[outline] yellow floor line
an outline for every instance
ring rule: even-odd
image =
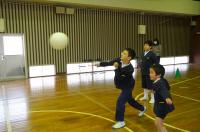
[[[89,96],[83,93],[78,92],[80,93],[79,94],[86,98],[95,104],[99,106],[113,114],[115,114],[115,112],[106,106],[104,104],[100,103]],[[136,124],[133,124],[134,123],[130,120],[126,119],[124,120],[134,125]],[[137,126],[136,125],[136,127],[137,127]],[[139,127],[138,126],[138,128],[139,128]]]
[[[92,98],[86,95],[84,95],[84,97],[87,96],[88,99],[89,97],[89,101],[90,100],[96,104],[100,106],[105,109],[106,107],[106,110],[113,111],[111,110],[110,110],[111,109],[106,106],[98,102]],[[166,123],[164,125],[177,130],[184,132],[190,132],[190,131],[179,128]],[[155,120],[154,118],[147,114],[145,114],[146,117],[150,119]],[[83,94],[84,93],[80,94],[83,95]],[[141,93],[141,95],[142,95],[142,94]],[[138,95],[138,97],[139,97],[139,96]],[[100,104],[101,105],[99,105],[99,104]],[[103,106],[104,107],[102,107],[102,106]]]
[[[72,111],[62,110],[41,110],[37,111],[28,111],[31,113],[57,113],[55,112],[60,113],[69,113],[78,114],[90,116],[95,117],[106,120],[107,121],[111,121],[109,122],[115,123],[115,121],[105,117],[98,115],[90,113],[76,111]],[[129,129],[131,128],[125,127],[123,128],[125,129],[129,132],[133,132],[133,130]]]

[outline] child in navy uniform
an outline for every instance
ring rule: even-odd
[[[151,92],[151,98],[149,102],[150,103],[154,103],[154,95],[152,91],[152,81],[150,80],[149,71],[150,67],[158,61],[156,61],[156,57],[155,52],[154,54],[152,50],[151,52],[151,48],[153,44],[153,42],[149,40],[144,42],[144,52],[142,54],[141,70],[142,76],[142,87],[144,90],[144,95],[141,99],[140,97],[141,102],[143,100],[148,100],[148,93]]]
[[[109,62],[102,62],[98,65],[101,66],[112,66],[112,64],[115,68],[115,73],[114,82],[116,86],[116,88],[121,89],[121,93],[118,98],[116,106],[116,124],[111,127],[115,129],[125,127],[124,116],[125,108],[125,104],[128,102],[131,106],[139,110],[140,111],[138,115],[138,116],[142,116],[145,112],[146,111],[146,107],[143,106],[133,99],[135,98],[132,97],[132,93],[135,83],[135,81],[132,74],[133,74],[134,70],[134,69],[131,63],[130,62],[135,56],[135,52],[133,49],[127,48],[121,53],[121,58],[117,58]]]
[[[154,64],[156,65],[151,66],[150,71],[150,79],[154,81],[153,84],[153,88],[155,100],[154,107],[154,112],[156,116],[155,124],[158,132],[166,132],[166,130],[163,124],[164,119],[168,113],[172,112],[175,108],[174,107],[170,93],[170,88],[169,84],[166,79],[164,79],[165,70],[163,66],[159,64]]]

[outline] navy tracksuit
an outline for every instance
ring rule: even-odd
[[[117,58],[109,62],[102,62],[101,61],[100,66],[110,66],[114,64],[114,62],[118,62],[119,64],[119,66],[116,70],[115,68],[115,73],[114,82],[116,86],[116,88],[121,89],[121,92],[119,96],[117,101],[116,112],[116,120],[119,121],[124,121],[125,104],[128,102],[131,106],[141,111],[145,110],[144,109],[144,107],[136,101],[134,99],[132,96],[132,92],[135,84],[135,81],[132,74],[133,74],[134,70],[134,69],[131,63],[128,65],[122,68],[121,66],[122,64],[120,58]]]

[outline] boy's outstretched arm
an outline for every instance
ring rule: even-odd
[[[120,58],[116,58],[110,61],[104,62],[100,62],[98,66],[103,66],[101,67],[110,66],[114,66],[112,65],[116,62],[120,62],[122,60]]]

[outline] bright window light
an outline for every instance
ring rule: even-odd
[[[92,64],[94,65],[95,63],[79,63],[75,64],[67,64],[67,74],[76,73],[92,72],[103,71],[111,71],[115,69],[114,66],[100,67],[92,66]],[[162,57],[160,60],[160,64],[165,65],[171,65],[185,63],[189,63],[189,57],[187,56],[179,56],[175,57]],[[131,65],[132,63],[133,67],[137,67],[137,60],[131,60]],[[136,76],[135,71],[133,75]]]
[[[93,71],[97,72],[98,71],[104,71],[105,69],[105,67],[101,67],[93,66]]]
[[[165,65],[167,65],[174,64],[174,60],[175,62],[174,57],[164,57],[160,59],[160,64]]]
[[[175,57],[175,64],[178,64],[189,63],[189,56],[178,56],[180,57]]]
[[[105,69],[105,71],[110,70],[115,70],[115,67],[113,66],[106,66]]]
[[[78,63],[76,64],[67,64],[67,74],[78,73],[80,73],[80,68]]]
[[[55,66],[53,65],[45,65],[43,66],[30,66],[29,69],[29,77],[32,77],[45,76],[55,75]]]
[[[181,64],[179,65],[168,65],[163,67],[165,67],[166,75],[169,74],[167,75],[171,75],[172,73],[176,74],[175,73],[178,67],[178,69],[179,69],[181,73],[183,73],[187,72],[189,67],[188,64]]]
[[[30,66],[29,71],[29,77],[33,77],[42,76],[42,66]]]
[[[23,55],[23,40],[22,36],[3,36],[3,42],[4,46],[3,44],[4,50],[4,55]]]
[[[54,65],[45,65],[47,66],[43,66],[42,71],[43,69],[42,73],[43,75],[42,76],[55,75],[55,69]]]
[[[79,64],[80,73],[88,72],[92,72],[92,63],[83,63]]]

